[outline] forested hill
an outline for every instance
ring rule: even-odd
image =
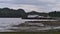
[[[7,8],[3,8],[1,9],[0,7],[0,17],[25,17],[26,15],[24,14],[26,14],[24,10],[22,9],[18,9],[16,10]]]
[[[42,13],[35,11],[27,12],[26,13],[24,9],[16,9],[18,10],[7,8],[0,8],[0,17],[6,18],[5,17],[10,18],[14,17],[12,18],[21,18],[19,17],[24,18],[25,18],[29,15],[34,15],[32,14],[37,15],[43,16],[47,17],[45,16],[56,17],[60,17],[60,11],[52,11],[48,13]]]

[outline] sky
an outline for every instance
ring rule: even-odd
[[[23,9],[27,12],[33,11],[42,12],[47,12],[56,11],[60,11],[60,0],[0,0],[0,8],[9,7],[7,8],[16,9]]]

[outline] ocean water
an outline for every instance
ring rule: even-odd
[[[22,18],[0,18],[0,32],[4,32],[8,31],[6,32],[11,31],[13,30],[9,30],[7,29],[12,27],[10,26],[17,25],[22,23],[24,22],[20,19]]]
[[[24,23],[24,21],[20,18],[0,18],[0,32],[15,32],[15,30],[10,30],[10,28],[20,30],[18,29],[23,30],[31,30],[35,31],[44,30],[48,30],[53,28],[54,29],[60,29],[60,26],[56,27],[55,26],[51,27],[53,26],[40,27],[11,27],[14,25],[18,25],[22,23]]]

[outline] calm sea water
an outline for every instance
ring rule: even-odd
[[[9,28],[13,28],[18,29],[18,27],[12,27],[10,26],[17,25],[23,23],[23,20],[20,18],[0,18],[0,32],[13,32],[15,30],[8,30]],[[42,27],[36,29],[39,30],[44,30],[51,29],[51,27],[45,27],[41,28]],[[56,27],[53,27],[53,29],[60,29],[60,26]]]
[[[17,25],[23,22],[21,19],[22,18],[0,18],[0,32],[8,31],[12,31],[10,30],[6,30],[9,28],[13,25]]]

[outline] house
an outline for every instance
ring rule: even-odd
[[[34,15],[28,15],[28,18],[36,18],[43,17],[45,16]]]
[[[57,20],[56,19],[51,17],[47,17],[36,15],[28,15],[28,17],[23,19],[22,20],[26,22],[27,21],[59,21]]]

